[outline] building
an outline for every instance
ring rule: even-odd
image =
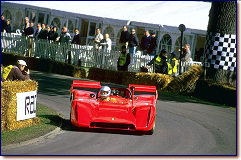
[[[159,43],[159,50],[166,48],[168,52],[175,51],[178,53],[178,49],[180,48],[180,32],[177,26],[171,26],[138,22],[134,21],[114,19],[87,15],[67,12],[58,10],[39,7],[22,4],[18,4],[7,2],[1,2],[1,12],[6,18],[11,20],[12,28],[14,32],[18,29],[23,30],[24,17],[29,17],[30,21],[34,23],[36,29],[37,23],[44,23],[48,25],[57,26],[59,32],[61,31],[60,27],[66,26],[73,37],[74,33],[74,29],[79,27],[81,38],[82,36],[81,44],[86,45],[91,44],[92,40],[94,37],[97,28],[101,28],[103,34],[107,33],[109,34],[114,46],[118,46],[118,41],[120,36],[121,30],[123,25],[127,25],[129,29],[135,27],[137,35],[140,41],[143,35],[145,30],[154,31],[156,32],[158,37]],[[186,43],[190,44],[192,53],[192,57],[194,61],[199,61],[203,53],[205,44],[206,31],[202,30],[187,28],[184,34],[184,44]]]

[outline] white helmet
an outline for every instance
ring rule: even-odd
[[[18,65],[27,66],[26,62],[23,60],[18,60],[17,63]]]
[[[100,90],[100,96],[103,97],[108,97],[110,95],[111,91],[110,87],[106,86],[103,86]]]

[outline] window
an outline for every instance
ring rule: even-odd
[[[74,31],[74,26],[72,21],[70,20],[68,20],[68,28],[70,33],[73,33]]]
[[[179,50],[181,41],[181,37],[180,37],[176,40],[175,45],[174,51],[178,54],[177,55],[176,57],[179,58],[180,56],[180,54]],[[187,41],[185,37],[184,37],[182,46],[183,44],[183,47],[186,43],[187,45]]]
[[[44,17],[45,17],[44,13],[39,13],[38,19],[38,23],[39,23],[43,24],[44,22]]]
[[[12,16],[9,10],[5,10],[3,13],[4,17],[5,15],[5,20],[9,19],[12,20]]]
[[[113,43],[114,39],[114,31],[112,27],[108,27],[104,30],[104,34],[109,34],[109,36]]]
[[[96,27],[96,23],[92,22],[90,22],[90,25],[89,36],[94,36],[95,34]]]
[[[15,17],[16,15],[14,26],[15,29],[22,29],[23,27],[23,14],[21,10],[19,10],[17,11]]]
[[[30,15],[30,22],[31,22],[35,23],[36,17],[36,15],[34,11],[32,11]]]
[[[51,24],[52,26],[56,26],[58,30],[59,28],[60,30],[61,23],[59,18],[55,17],[52,21]]]
[[[162,49],[166,49],[168,53],[170,53],[172,48],[172,40],[169,34],[165,34],[160,42],[160,46],[159,49],[161,50]]]

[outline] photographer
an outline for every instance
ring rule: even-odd
[[[27,66],[27,65],[25,61],[23,60],[18,60],[17,62],[17,66],[14,66],[10,65],[4,68],[2,73],[2,77],[1,77],[3,81],[8,80],[12,81],[17,80],[24,80],[22,81],[30,79],[30,75],[29,77],[30,72],[28,68],[27,71],[25,67]]]

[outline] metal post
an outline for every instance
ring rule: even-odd
[[[180,52],[179,65],[179,75],[181,75],[181,58],[183,54],[182,51],[183,53],[182,49],[183,37],[183,33],[186,29],[185,25],[184,24],[180,24],[179,27],[178,27],[181,32],[181,37],[180,48]]]

